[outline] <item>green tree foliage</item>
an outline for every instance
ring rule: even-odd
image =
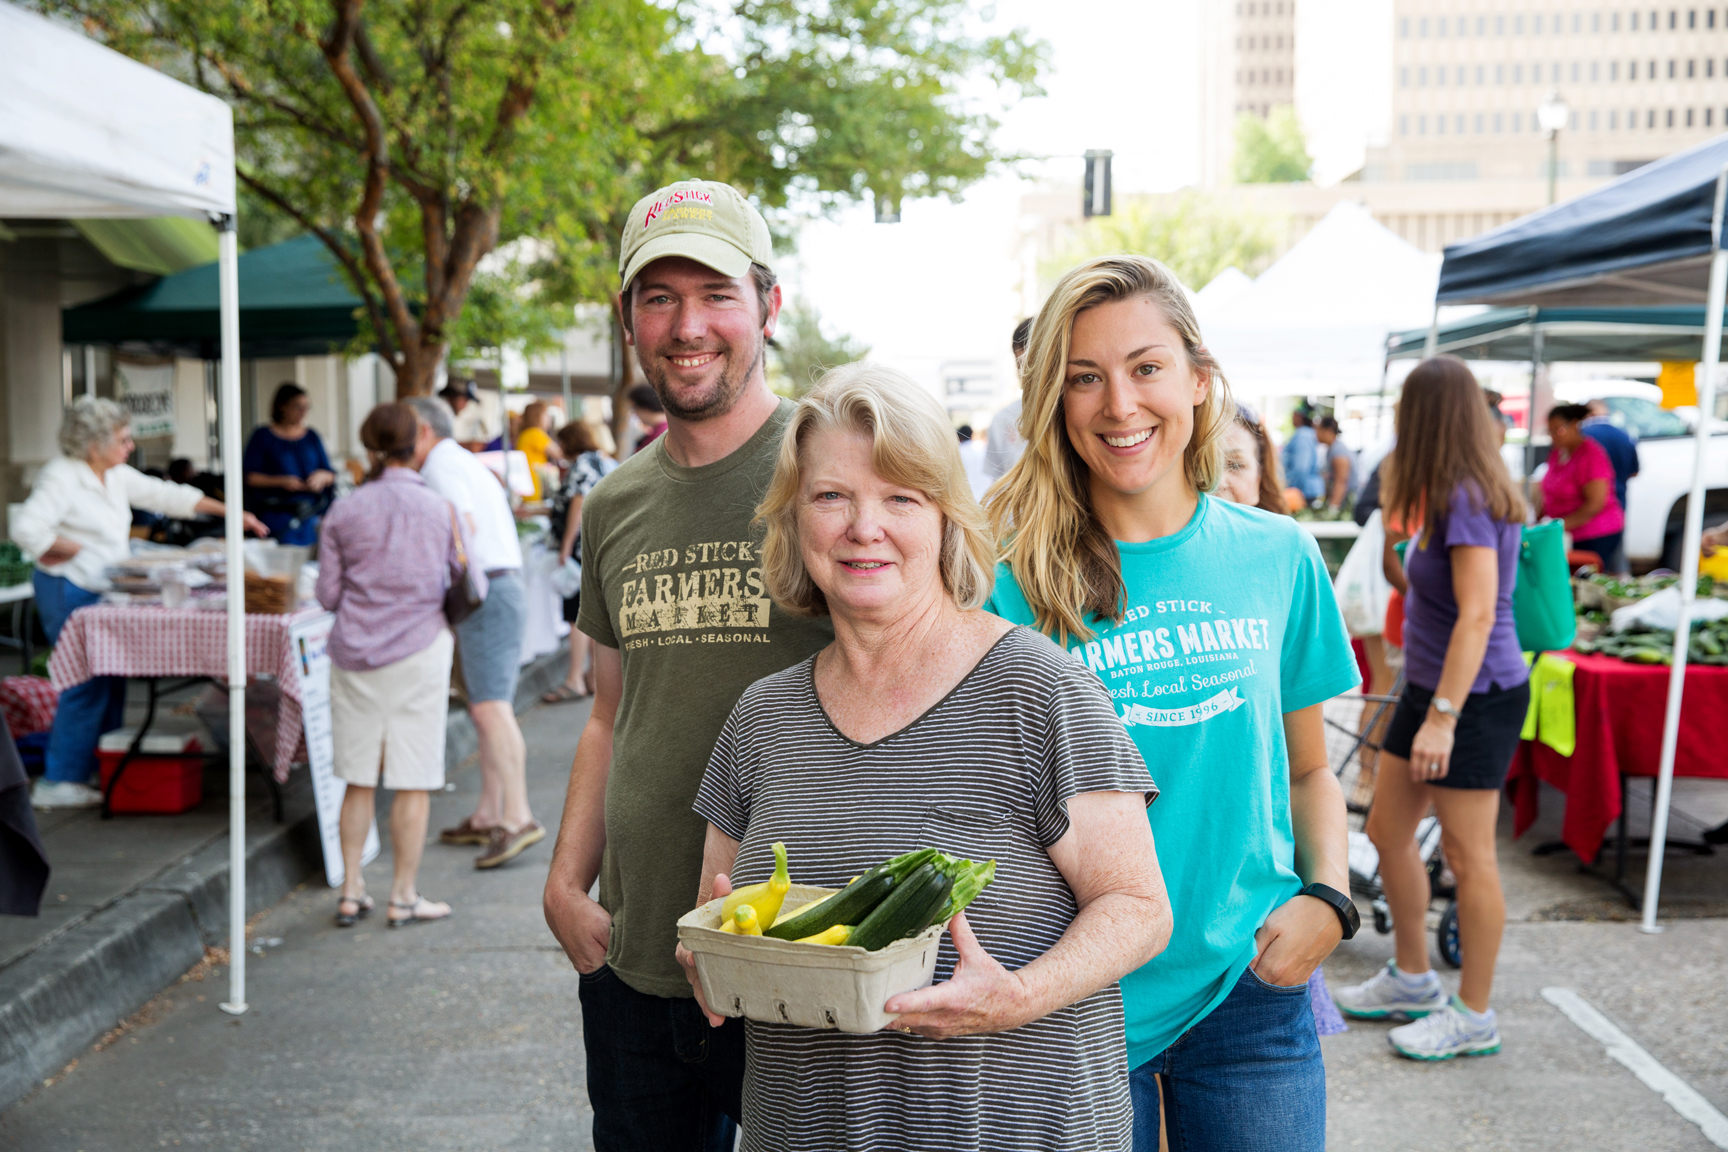
[[[871,350],[849,335],[839,334],[832,337],[824,335],[820,314],[814,306],[800,300],[782,310],[779,326],[774,340],[778,369],[772,382],[776,390],[796,398],[805,394],[825,370],[865,358]]]
[[[1234,177],[1238,183],[1284,183],[1308,181],[1311,177],[1313,161],[1307,150],[1304,134],[1292,105],[1278,105],[1264,119],[1251,113],[1243,113],[1238,116],[1235,131]]]
[[[1076,231],[1056,257],[1040,263],[1040,277],[1049,285],[1077,263],[1098,256],[1124,252],[1152,256],[1169,266],[1189,289],[1198,290],[1226,268],[1234,265],[1253,277],[1268,266],[1276,252],[1283,225],[1279,219],[1233,208],[1220,199],[1189,188],[1170,197],[1118,197],[1114,216],[1093,218]]]
[[[537,329],[536,307],[607,298],[616,287],[616,245],[627,210],[639,196],[672,179],[699,176],[736,183],[766,208],[812,209],[863,196],[954,195],[1002,158],[991,145],[995,118],[960,101],[961,84],[984,77],[1006,93],[1034,93],[1044,48],[1021,34],[974,36],[965,0],[746,0],[725,11],[644,0],[34,0],[44,12],[77,21],[106,44],[225,99],[234,108],[240,182],[247,195],[325,241],[364,300],[366,326],[407,394],[428,391],[440,360]],[[520,238],[537,238],[544,251],[493,274],[480,271],[488,252]],[[461,319],[475,292],[490,299],[481,310],[502,328]]]

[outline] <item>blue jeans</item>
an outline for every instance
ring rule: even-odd
[[[1131,1072],[1135,1152],[1158,1152],[1161,1108],[1170,1152],[1322,1152],[1325,1147],[1325,1074],[1307,983],[1288,988],[1269,985],[1246,969],[1225,1001],[1160,1054]],[[1155,1074],[1163,1078],[1162,1103]]]
[[[693,998],[666,998],[645,994],[628,986],[607,965],[579,978],[588,1090],[594,1116],[593,1143],[596,1152],[731,1152],[741,1114],[745,1045],[742,1019],[730,1019],[719,1030],[711,1027]]]
[[[123,725],[126,680],[122,677],[98,676],[68,689],[60,695],[45,758],[45,779],[51,782],[87,782],[97,774],[95,751],[100,735]],[[50,644],[56,643],[66,620],[75,610],[100,601],[100,594],[85,590],[69,580],[37,570],[32,573],[36,607]]]

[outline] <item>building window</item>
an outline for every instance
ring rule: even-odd
[[[1515,64],[1513,67],[1513,84],[1521,84],[1523,81],[1521,64]]]
[[[1455,82],[1457,86],[1463,86],[1466,82],[1466,68],[1460,64],[1456,71]]]
[[[1678,28],[1677,17],[1677,10],[1669,10],[1668,29],[1673,30]]]
[[[1707,128],[1712,126],[1713,112],[1713,108],[1706,108],[1704,111],[1704,126]]]
[[[1693,109],[1688,108],[1685,112],[1685,117],[1684,119],[1685,127],[1689,128],[1693,127],[1694,113]]]
[[[1503,129],[1503,114],[1499,113],[1495,113],[1493,117],[1493,132],[1500,133]]]
[[[1520,131],[1520,113],[1514,112],[1511,116],[1510,128],[1513,133]]]
[[[1630,21],[1629,26],[1630,30],[1634,32],[1638,30],[1638,12],[1633,12],[1630,16]]]
[[[1521,35],[1523,32],[1523,15],[1516,15],[1514,18],[1514,34]]]
[[[1495,84],[1503,84],[1505,81],[1505,68],[1503,64],[1497,64],[1495,67]]]
[[[1417,75],[1418,79],[1418,86],[1427,86],[1427,67],[1418,67]]]
[[[1478,15],[1476,23],[1476,35],[1480,37],[1485,34],[1486,24],[1486,18]]]
[[[1400,87],[1409,87],[1409,68],[1405,66],[1400,68]]]
[[[1617,61],[1612,61],[1610,64],[1610,72],[1609,79],[1615,82],[1618,78],[1618,68]]]
[[[1617,130],[1618,126],[1618,121],[1617,110],[1611,110],[1609,114],[1608,126],[1610,131]]]
[[[1409,19],[1406,17],[1400,19],[1400,37],[1405,39],[1409,38],[1410,29],[1409,24]]]
[[[1706,78],[1713,78],[1714,72],[1714,59],[1710,58],[1705,61],[1706,69]]]
[[[1448,20],[1443,16],[1437,18],[1436,23],[1436,38],[1445,38]]]
[[[1669,108],[1666,113],[1666,128],[1672,128],[1675,126],[1675,111]]]
[[[1581,31],[1581,15],[1574,12],[1572,23],[1573,25],[1572,30],[1575,34]]]
[[[1714,8],[1707,10],[1706,21],[1706,27],[1714,30],[1716,22],[1716,13]]]
[[[1476,113],[1474,123],[1474,132],[1479,135],[1483,134],[1485,117],[1483,113]]]
[[[1418,36],[1424,38],[1428,35],[1428,21],[1426,17],[1419,19],[1418,28]]]
[[[1477,65],[1476,68],[1475,82],[1477,86],[1482,86],[1484,82],[1485,68],[1481,65]]]
[[[1589,113],[1589,129],[1593,132],[1598,130],[1598,113],[1594,110]]]
[[[1648,110],[1646,124],[1647,129],[1654,129],[1656,126],[1656,110]]]
[[[1466,130],[1466,116],[1461,113],[1456,115],[1454,127],[1457,134],[1464,134]]]
[[[1408,115],[1401,115],[1399,118],[1399,131],[1400,135],[1409,135],[1409,119]]]
[[[1435,131],[1436,135],[1444,135],[1446,132],[1446,118],[1443,114],[1435,116]]]
[[[1590,67],[1590,79],[1593,83],[1598,81],[1599,77],[1599,62],[1592,61]]]
[[[1504,16],[1497,16],[1495,19],[1495,35],[1505,35],[1505,20]]]
[[[1619,15],[1617,11],[1616,13],[1611,14],[1610,21],[1610,31],[1618,32],[1619,28]]]
[[[1427,131],[1427,120],[1426,116],[1418,116],[1418,135],[1425,135]]]
[[[1601,31],[1601,25],[1600,12],[1592,14],[1592,23],[1591,30],[1593,33]]]
[[[1688,14],[1687,25],[1687,29],[1696,29],[1697,10],[1689,10]]]
[[[1436,86],[1445,86],[1447,78],[1447,69],[1443,66],[1438,66],[1435,70],[1435,76]]]
[[[1648,78],[1654,80],[1658,75],[1658,60],[1650,60],[1648,68]]]
[[[1688,60],[1686,66],[1686,75],[1688,79],[1694,78],[1695,74],[1695,60]]]

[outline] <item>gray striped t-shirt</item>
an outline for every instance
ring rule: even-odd
[[[984,949],[1010,971],[1024,966],[1054,946],[1078,911],[1073,895],[1045,851],[1068,831],[1067,799],[1093,791],[1157,791],[1098,679],[1034,631],[1019,626],[1006,634],[947,696],[908,726],[870,745],[857,744],[834,729],[814,692],[814,657],[751,685],[729,716],[705,774],[694,809],[741,845],[734,872],[742,883],[765,878],[772,869],[771,843],[786,843],[794,882],[837,887],[884,859],[925,846],[997,865],[996,878],[966,913]],[[1092,1150],[1129,1148],[1132,1117],[1119,990],[1116,984],[1011,1032],[935,1040],[889,1031],[864,1036],[747,1021],[748,1056],[744,1095],[744,1150]],[[944,936],[934,979],[948,979],[957,958],[951,940]]]

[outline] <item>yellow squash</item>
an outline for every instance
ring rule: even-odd
[[[762,936],[761,925],[755,909],[751,904],[741,904],[735,910],[729,929],[738,935],[755,936]]]
[[[731,919],[739,906],[747,903],[754,907],[759,925],[763,928],[771,926],[777,918],[786,894],[791,887],[786,850],[783,843],[776,842],[772,847],[776,863],[774,872],[769,880],[739,888],[725,898],[722,908],[723,919]]]
[[[852,931],[852,927],[847,925],[834,925],[821,932],[800,939],[796,942],[802,943],[824,945],[846,945]]]

